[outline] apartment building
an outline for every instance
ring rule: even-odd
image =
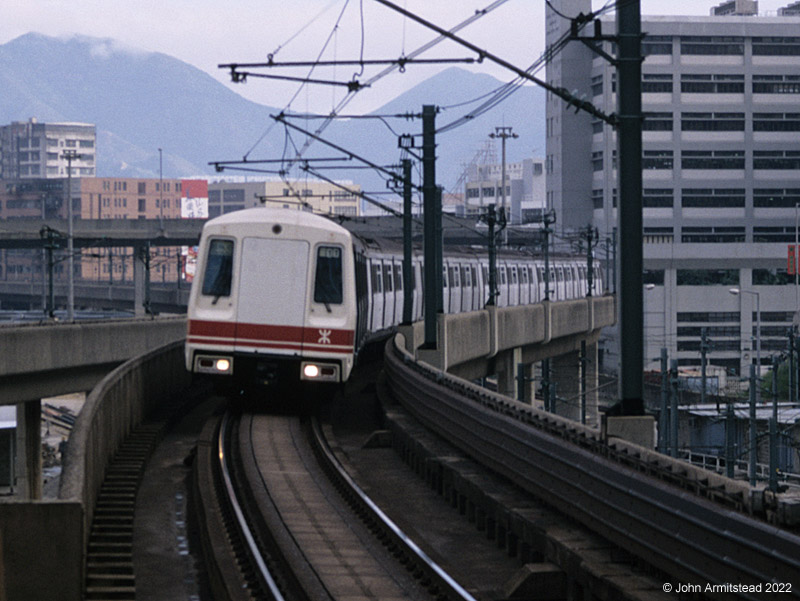
[[[510,162],[505,165],[506,175],[506,212],[510,223],[517,224],[540,220],[544,208],[545,192],[544,160],[535,158],[529,158],[516,162]],[[463,210],[458,213],[467,216],[485,213],[485,207],[490,204],[495,204],[499,210],[502,203],[502,191],[503,168],[502,163],[493,163],[481,164],[473,163],[468,166],[465,181]]]
[[[724,366],[732,374],[746,374],[760,347],[763,366],[787,346],[787,332],[800,305],[796,276],[786,272],[788,247],[797,241],[800,198],[800,19],[791,4],[774,16],[759,16],[754,2],[736,1],[710,8],[710,17],[642,17],[644,61],[642,65],[643,141],[643,172],[645,365],[655,368],[662,346],[683,366],[699,366],[702,330],[710,339],[709,363]],[[581,228],[589,218],[606,238],[615,235],[617,201],[616,134],[609,125],[584,113],[577,114],[552,94],[547,103],[547,202],[557,210],[559,229]],[[616,112],[616,69],[581,43],[572,41],[548,69],[548,82],[582,93],[607,114]],[[554,42],[569,29],[569,21],[547,9],[547,43]],[[590,0],[562,0],[553,3],[561,14],[574,15],[592,10]],[[615,341],[605,346],[608,367],[614,365]],[[613,35],[615,22],[603,21],[603,34]],[[614,53],[612,42],[602,42],[606,52]]]
[[[96,173],[96,132],[94,124],[74,123],[39,123],[34,117],[26,122],[16,122],[0,127],[0,179],[9,180],[20,179],[59,178],[68,176],[67,170],[70,163],[66,157],[71,150],[75,157],[71,162],[73,177],[93,177]]]

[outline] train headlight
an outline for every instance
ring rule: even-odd
[[[332,363],[312,362],[301,362],[300,376],[302,380],[309,380],[325,382],[340,382],[340,365]]]
[[[202,373],[220,375],[232,375],[233,371],[233,358],[229,356],[227,357],[203,355],[199,355],[195,357],[195,372]]]

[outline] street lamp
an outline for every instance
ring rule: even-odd
[[[756,314],[757,318],[756,339],[756,351],[757,379],[760,380],[761,368],[761,324],[760,301],[760,292],[744,290],[737,288],[732,288],[728,291],[734,295],[747,294],[751,294],[755,296],[756,300]],[[760,398],[760,385],[757,389],[757,394]]]

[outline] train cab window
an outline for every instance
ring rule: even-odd
[[[233,240],[212,239],[210,243],[203,281],[202,294],[217,298],[230,296],[233,268],[233,254],[234,244]]]
[[[342,248],[333,246],[320,246],[317,250],[317,255],[314,290],[314,302],[327,304],[343,304],[342,253]]]
[[[384,288],[387,293],[392,291],[392,264],[384,264],[383,267],[384,274],[384,278],[383,282],[384,284]]]
[[[402,264],[396,263],[394,266],[394,280],[395,290],[400,291],[403,289],[403,279]]]

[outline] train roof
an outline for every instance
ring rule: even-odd
[[[249,225],[262,223],[266,225],[278,223],[292,225],[298,227],[311,228],[347,234],[347,230],[335,222],[323,216],[300,210],[269,207],[254,207],[230,212],[214,218],[207,222],[207,226],[219,226],[243,224]]]

